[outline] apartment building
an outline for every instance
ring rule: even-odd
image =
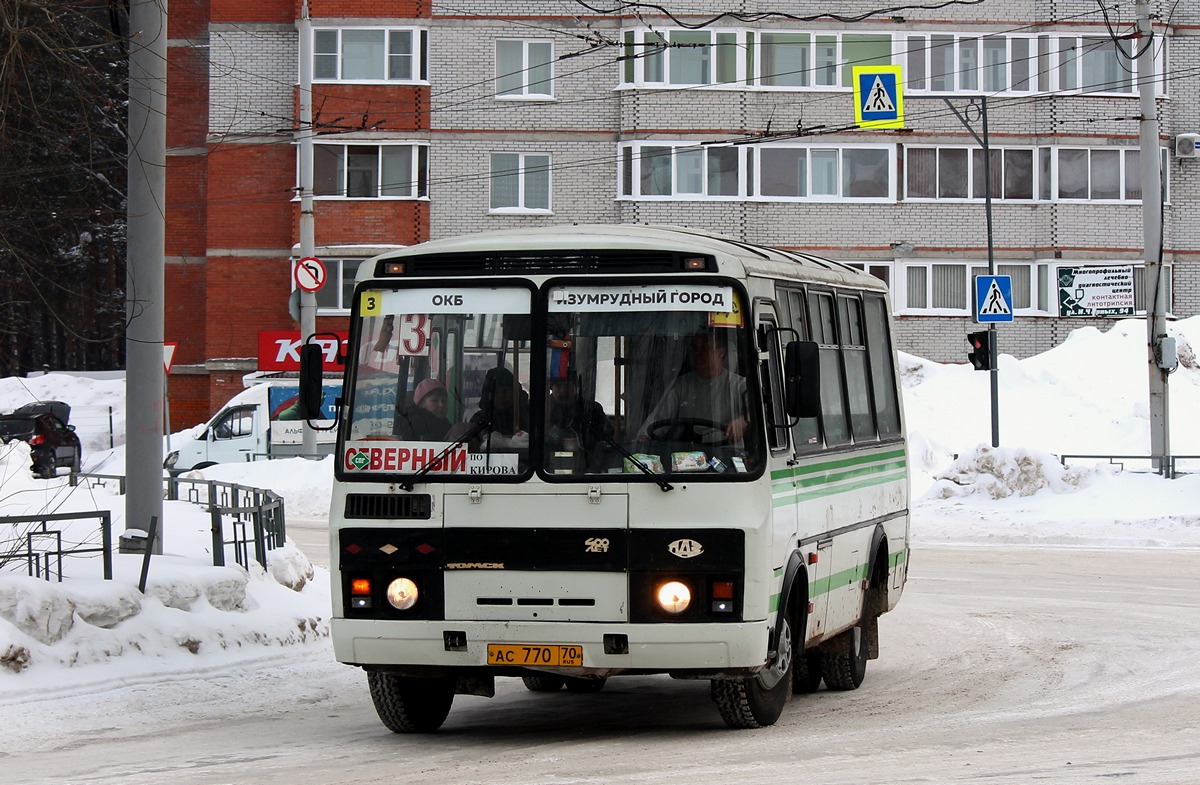
[[[318,331],[344,331],[357,264],[377,252],[425,240],[490,229],[590,222],[668,223],[712,230],[757,243],[807,250],[862,267],[889,283],[903,350],[939,361],[965,361],[975,308],[973,277],[990,270],[1011,277],[1014,322],[1000,326],[999,351],[1021,357],[1048,350],[1081,325],[1106,329],[1115,319],[1143,315],[1153,288],[1144,273],[1139,94],[1141,82],[1155,74],[1163,201],[1162,248],[1169,313],[1180,319],[1200,312],[1200,152],[1193,153],[1200,129],[1200,6],[1156,0],[1153,37],[1134,37],[1135,5],[1079,0],[985,0],[928,8],[843,1],[834,18],[817,2],[660,3],[539,1],[308,0],[313,58],[314,202],[317,253],[330,277],[318,294]],[[176,422],[197,422],[240,387],[243,374],[271,368],[299,324],[288,313],[299,243],[296,140],[302,0],[202,1],[171,5],[166,339],[180,342],[170,380]],[[899,66],[903,128],[861,128],[855,121],[854,66]],[[1071,282],[1103,266],[1135,290],[1114,316],[1075,303]]]

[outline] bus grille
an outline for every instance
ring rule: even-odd
[[[353,519],[430,519],[432,506],[429,494],[386,495],[376,494],[360,494],[350,493],[346,497],[345,518]]]

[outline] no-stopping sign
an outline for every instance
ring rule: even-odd
[[[304,257],[297,262],[294,269],[294,278],[298,287],[307,292],[315,292],[324,286],[327,276],[327,271],[323,263],[315,257]]]

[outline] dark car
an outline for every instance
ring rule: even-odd
[[[68,467],[73,472],[79,472],[81,463],[81,443],[72,426],[64,423],[57,415],[48,412],[39,414],[12,414],[0,416],[0,440],[6,442],[17,439],[27,442],[31,446],[32,471],[36,477],[53,478],[60,467]]]

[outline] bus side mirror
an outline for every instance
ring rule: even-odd
[[[299,412],[301,420],[311,420],[322,419],[321,409],[324,395],[322,386],[324,373],[323,364],[323,348],[317,343],[306,343],[300,347],[300,371]]]
[[[784,369],[784,377],[785,409],[788,415],[794,418],[806,418],[818,416],[820,412],[820,370],[818,345],[811,341],[791,341],[785,346]]]

